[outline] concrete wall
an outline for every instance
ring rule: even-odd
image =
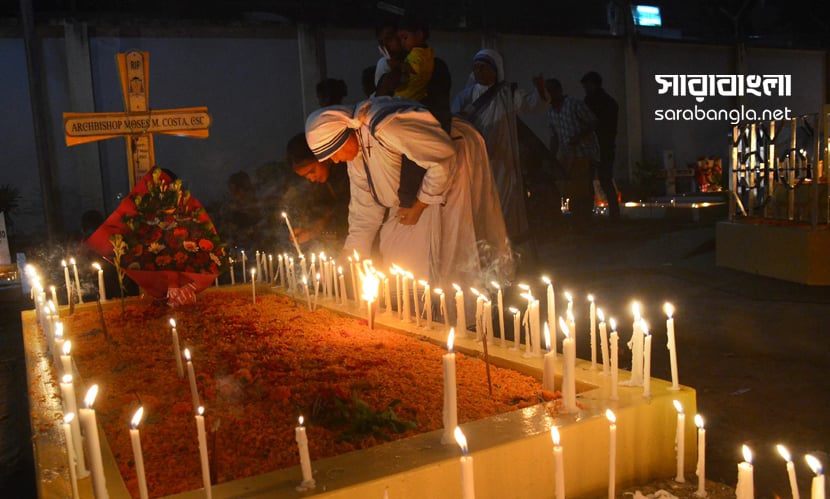
[[[214,118],[209,140],[155,136],[156,163],[171,169],[186,180],[194,195],[207,204],[222,197],[228,175],[239,170],[253,171],[265,162],[283,159],[286,139],[304,128],[298,37],[292,28],[253,36],[208,37],[204,36],[89,37],[96,111],[123,111],[114,54],[132,49],[150,51],[150,106],[154,109],[206,105]],[[735,50],[731,47],[642,41],[637,47],[641,92],[631,97],[639,100],[643,130],[643,157],[658,162],[664,150],[673,150],[680,167],[702,155],[725,154],[729,123],[700,121],[658,122],[653,119],[655,108],[693,106],[694,99],[658,95],[654,74],[735,73]],[[607,91],[621,103],[616,177],[627,178],[630,165],[626,164],[628,141],[626,131],[623,41],[610,38],[568,38],[503,34],[488,38],[487,43],[503,52],[507,78],[530,90],[533,74],[560,78],[567,94],[583,97],[579,79],[588,69],[602,73]],[[5,111],[0,126],[4,154],[0,169],[0,183],[20,188],[25,197],[16,217],[18,232],[35,233],[44,231],[23,44],[21,38],[0,38],[0,55],[5,71],[0,83],[0,108]],[[51,123],[64,227],[71,232],[79,229],[83,207],[77,193],[79,184],[86,180],[79,174],[78,155],[66,147],[61,128],[61,113],[70,111],[64,38],[43,39],[43,57],[46,71]],[[746,103],[766,107],[787,105],[800,114],[818,109],[824,98],[824,52],[749,49],[745,65],[750,72],[793,75],[793,97]],[[372,31],[323,29],[322,34],[327,76],[345,79],[350,90],[346,102],[361,101],[360,72],[379,58]],[[467,82],[472,56],[484,43],[479,33],[433,32],[431,44],[452,70],[454,96]],[[100,154],[106,210],[111,211],[128,189],[124,139],[112,139],[101,143],[78,146],[96,149]],[[545,112],[524,118],[546,144],[549,137]],[[704,103],[708,106],[729,108],[737,104],[728,98],[711,97]]]

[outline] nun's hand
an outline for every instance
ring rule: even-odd
[[[416,225],[423,211],[428,205],[418,200],[416,200],[411,208],[398,208],[397,215],[400,224],[405,225]]]

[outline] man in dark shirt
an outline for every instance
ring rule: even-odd
[[[618,114],[618,103],[602,88],[602,78],[597,72],[591,71],[584,75],[581,81],[586,94],[584,101],[596,117],[598,121],[595,131],[598,139],[600,151],[600,160],[598,168],[598,179],[608,201],[609,216],[613,220],[617,220],[620,213],[616,189],[613,180],[613,167],[615,154]]]

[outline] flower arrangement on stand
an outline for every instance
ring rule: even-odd
[[[122,270],[148,294],[159,300],[167,300],[168,305],[173,306],[195,302],[195,294],[209,286],[218,275],[228,268],[228,253],[221,241],[209,216],[201,204],[183,187],[181,179],[176,180],[159,168],[153,168],[93,235],[85,243],[103,256],[113,262],[120,274]]]

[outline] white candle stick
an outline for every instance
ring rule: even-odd
[[[140,439],[140,435],[138,427],[143,417],[143,407],[139,407],[133,416],[130,427],[130,435],[134,457],[136,473],[138,482],[140,499],[148,499],[148,492],[144,466],[143,454]]]
[[[442,288],[435,288],[434,292],[439,296],[439,314],[441,318],[445,331],[449,325],[447,314],[446,303],[446,296]]]
[[[652,343],[652,337],[645,322],[644,321],[642,326],[645,337],[644,338],[644,354],[643,391],[643,397],[647,398],[651,397],[650,391],[651,377],[651,365]]]
[[[79,499],[79,494],[77,481],[76,458],[75,444],[72,433],[71,423],[74,418],[74,413],[70,412],[64,415],[62,426],[66,442],[68,462],[72,492],[72,499]]]
[[[466,317],[464,295],[463,291],[459,285],[454,283],[452,284],[456,291],[455,297],[456,311],[456,322],[455,329],[460,332],[457,334],[464,335],[466,332]]]
[[[684,464],[685,450],[685,415],[684,410],[681,404],[678,400],[674,400],[673,403],[677,413],[676,434],[675,440],[676,456],[676,474],[675,481],[681,483],[685,483],[685,468]]]
[[[543,275],[542,280],[546,285],[547,313],[547,322],[555,328],[557,323],[557,318],[555,310],[556,306],[555,299],[555,294],[552,279]],[[555,355],[557,351],[555,338],[553,339],[552,350]],[[530,292],[528,287],[528,292]]]
[[[413,304],[414,302],[414,312],[416,327],[420,327],[420,304],[418,284],[419,281],[413,277],[412,278]]]
[[[282,212],[281,215],[284,219],[286,223],[289,234],[290,239],[292,242],[298,255],[302,254],[299,244],[296,238],[292,227],[289,219],[286,212]]]
[[[61,365],[61,358],[63,351],[63,346],[65,343],[63,333],[63,323],[59,321],[55,323],[55,324],[53,333],[54,337],[52,349],[53,361],[56,367]]]
[[[706,497],[707,495],[705,488],[705,468],[706,440],[705,436],[706,432],[704,426],[703,418],[700,414],[696,414],[694,420],[695,424],[697,427],[697,458],[696,473],[698,477],[698,488],[694,495],[701,497]],[[798,499],[797,495],[794,499]]]
[[[231,285],[235,285],[235,275],[234,262],[233,258],[229,258],[230,270],[230,275]]]
[[[247,275],[246,266],[247,258],[244,250],[241,250],[242,275],[244,285],[247,281]]]
[[[780,444],[775,447],[783,459],[784,458],[786,462],[786,469],[793,499],[799,499],[800,497],[796,476],[794,464],[790,453],[787,448]]]
[[[313,309],[316,310],[318,302],[319,290],[321,282],[321,275],[318,271],[315,275],[314,288],[314,302]]]
[[[551,343],[551,337],[549,325],[546,321],[544,324],[544,334],[546,346],[546,352],[543,359],[543,389],[553,392],[555,391],[555,353],[551,351],[550,345]]]
[[[274,272],[273,260],[273,256],[272,254],[268,254],[268,281],[271,286],[275,286],[275,278],[276,276]]]
[[[411,302],[409,298],[409,280],[413,278],[413,275],[409,272],[403,272],[402,277],[402,291],[403,311],[402,322],[411,322]]]
[[[402,290],[401,288],[402,272],[395,264],[390,268],[390,272],[395,276],[396,282],[396,291],[397,315],[399,320],[402,320],[403,316],[402,301]]]
[[[385,311],[386,314],[392,314],[393,312],[392,304],[391,299],[391,294],[389,278],[385,274],[378,272],[379,275],[382,281],[384,297]]]
[[[61,349],[62,351],[60,356],[61,368],[63,375],[73,375],[74,373],[71,356],[71,340],[66,340],[63,344]]]
[[[345,279],[342,266],[338,266],[338,284],[339,282],[338,291],[338,301],[341,305],[345,304],[346,298]]]
[[[616,471],[616,417],[614,413],[611,409],[606,409],[606,417],[609,423],[609,474],[608,495],[608,499],[615,499]]]
[[[815,475],[812,480],[811,487],[811,499],[825,499],[825,479],[821,462],[812,455],[809,454],[804,457],[807,463]]]
[[[447,444],[453,441],[454,437],[453,433],[457,425],[457,393],[455,355],[453,351],[454,333],[454,329],[451,328],[447,340],[447,353],[442,356],[444,385],[443,424],[444,431],[442,435],[441,444]]]
[[[195,413],[200,406],[200,402],[196,384],[194,367],[192,361],[191,354],[188,348],[185,348],[183,352],[186,362],[187,370],[191,392],[193,408]]]
[[[612,331],[609,339],[610,343],[610,347],[611,393],[610,400],[619,400],[618,389],[618,384],[619,370],[618,366],[619,348],[619,337],[616,328],[616,322],[612,317],[609,321]]]
[[[359,258],[356,250],[353,250],[354,256],[354,260],[352,257],[348,257],[351,269],[351,275],[352,285],[354,296],[355,303],[359,303],[358,286],[357,263],[359,262]]]
[[[606,375],[610,373],[610,366],[609,349],[607,333],[607,328],[604,315],[601,309],[597,309],[597,316],[599,320],[600,349],[602,357],[603,370],[602,373]]]
[[[69,269],[66,260],[62,260],[61,263],[63,267],[64,273],[66,291],[67,299],[67,306],[72,302],[72,287],[69,273]]]
[[[307,301],[307,307],[310,312],[312,308],[310,293],[308,285],[308,280],[305,274],[302,278],[302,282],[306,297]]]
[[[669,389],[672,390],[679,390],[677,359],[675,333],[673,316],[674,308],[670,303],[665,303],[664,310],[667,316],[666,326],[667,328],[667,349],[669,350],[672,385]]]
[[[250,272],[251,272],[251,281],[252,297],[252,301],[255,306],[256,302],[256,269],[252,268]]]
[[[75,457],[77,465],[77,473],[79,478],[86,478],[89,474],[86,464],[82,443],[79,418],[73,418],[70,422],[74,445],[73,449],[75,453]],[[78,414],[77,405],[73,381],[73,376],[70,374],[66,374],[61,378],[60,385],[60,389],[64,407],[64,412],[69,413]]]
[[[641,325],[640,304],[636,301],[632,303],[632,312],[634,317],[632,337],[629,344],[632,354],[632,361],[631,376],[629,382],[630,386],[641,386],[643,381],[643,346],[644,339]]]
[[[182,378],[184,375],[181,357],[182,357],[182,352],[181,352],[178,334],[177,332],[175,319],[171,318],[169,321],[171,326],[172,343],[174,356],[176,363],[178,377]]]
[[[79,414],[81,425],[84,431],[87,454],[89,458],[92,476],[93,488],[96,499],[104,499],[108,498],[108,492],[106,486],[106,479],[104,473],[103,462],[95,412],[92,407],[98,392],[98,385],[92,385],[85,396],[84,403],[84,407],[80,409]]]
[[[597,349],[596,345],[597,323],[597,315],[596,306],[593,295],[589,294],[587,298],[589,302],[589,330],[590,338],[591,360],[591,370],[597,370]]]
[[[303,489],[310,489],[315,487],[315,481],[313,477],[308,445],[308,440],[305,427],[303,425],[304,418],[300,416],[298,425],[295,429],[295,439],[298,445],[302,477],[303,481],[299,487]]]
[[[507,310],[513,314],[513,326],[514,344],[511,350],[520,350],[521,326],[521,311],[513,307],[511,307]]]
[[[285,280],[286,274],[285,261],[282,254],[278,254],[277,257],[278,263],[277,268],[278,276],[279,274],[280,287],[285,288]]]
[[[58,304],[57,293],[56,288],[54,285],[50,285],[49,290],[50,288],[51,299],[53,303],[54,303],[56,307]]]
[[[482,310],[482,320],[484,332],[484,336],[488,344],[493,344],[493,323],[492,304],[491,300],[485,297]]]
[[[212,499],[212,489],[210,477],[210,473],[207,442],[204,417],[204,407],[198,406],[195,417],[197,425],[197,434],[199,447],[201,468],[203,485],[207,499]]]
[[[738,479],[736,489],[736,499],[754,499],[754,481],[752,459],[752,453],[748,446],[742,445],[742,452],[745,461],[738,464]]]
[[[78,303],[84,303],[83,300],[79,278],[79,276],[76,262],[74,258],[70,258],[70,263],[72,266],[75,280],[75,284],[76,292],[78,296]]]
[[[578,407],[576,403],[576,396],[575,379],[576,375],[575,368],[575,344],[570,332],[570,328],[564,319],[561,316],[559,319],[561,328],[565,337],[563,341],[563,381],[562,392],[564,408],[569,413],[574,413],[578,412]]]
[[[553,443],[554,472],[555,490],[555,499],[565,499],[564,463],[563,462],[563,450],[560,444],[560,433],[558,428],[555,426],[551,428],[551,435]]]
[[[461,499],[475,499],[474,475],[473,458],[468,455],[468,448],[466,438],[460,428],[456,427],[454,431],[455,438],[462,452],[462,456],[460,460]]]
[[[530,338],[532,353],[533,356],[541,357],[541,350],[540,346],[541,336],[540,307],[540,301],[534,298],[530,308],[530,317],[529,321],[530,329]],[[557,349],[555,348],[556,342],[552,341],[551,349],[555,353]]]
[[[432,305],[431,288],[429,283],[425,280],[418,281],[424,288],[424,302],[425,300],[424,308],[426,323],[426,329],[431,330],[432,328]]]
[[[497,292],[497,303],[499,314],[498,316],[500,332],[500,339],[501,347],[505,348],[506,346],[505,330],[504,315],[503,292],[499,284],[495,281],[491,281],[491,285],[496,288]]]
[[[105,286],[103,269],[99,263],[96,262],[91,265],[97,272],[98,284],[98,288],[99,298],[101,302],[107,301],[106,291]]]

